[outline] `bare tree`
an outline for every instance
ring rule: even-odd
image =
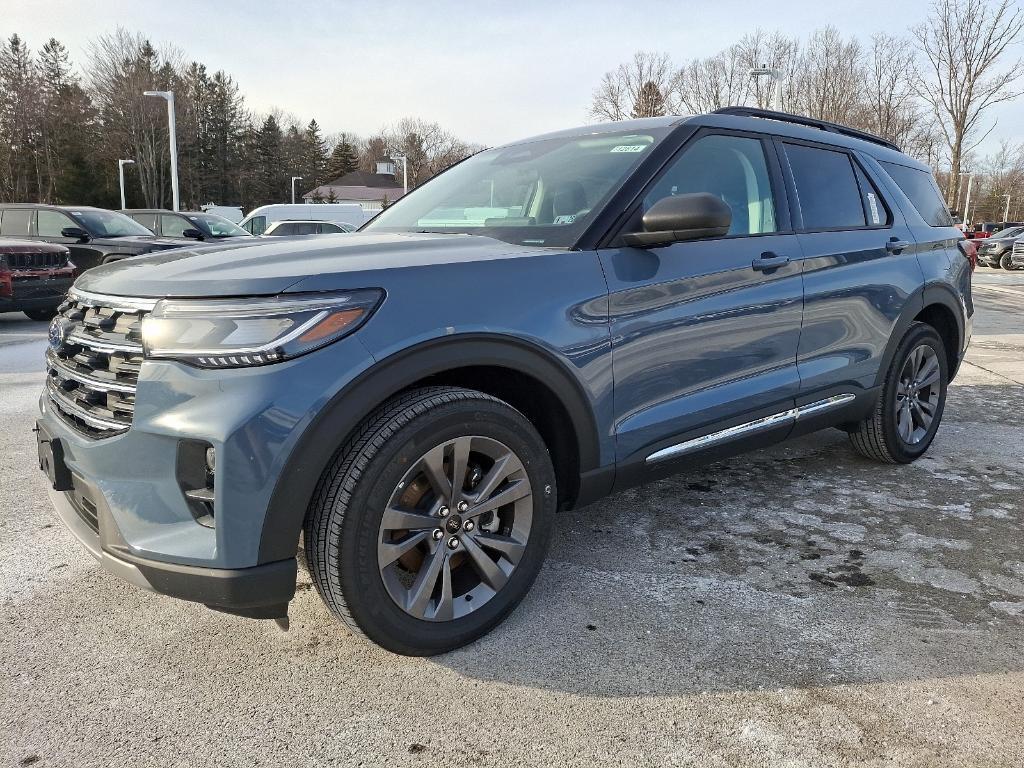
[[[736,44],[741,66],[749,74],[749,69],[764,67],[780,72],[784,81],[791,84],[799,52],[799,44],[796,40],[786,37],[779,32],[769,34],[759,28],[754,33],[746,35]],[[769,78],[761,77],[751,79],[747,96],[759,108],[774,108],[775,83]],[[784,87],[782,109],[790,101]]]
[[[635,114],[644,112],[644,99],[650,99],[652,89],[656,89],[664,101],[673,92],[676,74],[669,56],[665,54],[638,51],[630,62],[619,65],[616,69],[605,73],[597,89],[593,92],[590,113],[593,118],[612,121],[628,119]],[[664,103],[664,109],[668,112],[674,111],[672,103]]]
[[[844,40],[837,29],[829,26],[815,31],[810,35],[799,62],[796,89],[800,95],[799,110],[810,117],[847,124],[857,124],[858,109],[862,103],[864,76],[863,54],[859,42],[853,38]]]
[[[406,159],[409,185],[413,187],[421,184],[444,169],[472,153],[471,147],[438,124],[415,118],[404,118],[384,132],[383,136],[387,149],[388,155],[404,155]]]
[[[919,81],[921,93],[934,112],[948,148],[951,172],[947,188],[947,202],[951,201],[960,178],[962,159],[965,153],[978,144],[992,129],[985,130],[984,116],[990,107],[1021,94],[1013,86],[1024,71],[1024,63],[1019,58],[1003,69],[1000,65],[1009,47],[1018,41],[1024,28],[1024,14],[1008,0],[935,0],[928,20],[912,29],[926,64],[926,72]]]
[[[702,113],[728,106],[744,104],[751,87],[749,69],[738,46],[734,45],[717,54],[707,58],[694,60],[682,68],[675,80],[675,91],[678,101],[688,113]]]

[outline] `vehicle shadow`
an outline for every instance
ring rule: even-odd
[[[559,517],[548,563],[524,604],[491,636],[435,661],[472,678],[600,696],[662,696],[695,692],[806,687],[1018,671],[1024,668],[1024,555],[1021,550],[1023,480],[1018,448],[1024,412],[1024,388],[1008,386],[957,386],[951,389],[945,422],[929,454],[911,466],[886,466],[858,457],[839,430],[820,433],[633,490]]]

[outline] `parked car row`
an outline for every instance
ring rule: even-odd
[[[200,243],[256,242],[262,237],[303,237],[349,233],[365,222],[367,216],[358,205],[269,205],[254,210],[241,226],[213,212],[178,212],[161,209],[127,209],[121,212],[85,206],[26,204],[0,204],[0,282],[0,312],[23,311],[35,320],[51,316],[62,300],[75,275],[102,264],[155,251],[196,246]],[[235,209],[221,206],[227,214]]]

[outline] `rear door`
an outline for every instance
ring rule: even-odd
[[[791,212],[803,255],[804,311],[797,361],[801,385],[798,404],[817,402],[825,398],[850,399],[873,387],[895,324],[913,292],[921,285],[922,275],[916,259],[917,244],[898,207],[879,190],[883,186],[867,172],[865,162],[856,153],[840,147],[786,139],[777,141],[790,192]]]
[[[750,445],[758,437],[782,438],[792,426],[787,417],[799,388],[796,359],[802,312],[799,244],[790,228],[783,185],[770,140],[759,135],[706,129],[696,134],[648,187],[624,231],[635,231],[642,213],[663,197],[696,192],[712,193],[730,205],[733,223],[727,236],[682,242],[656,248],[612,247],[598,252],[609,284],[609,314],[612,334],[617,447],[621,481],[629,484],[633,472],[659,474],[661,469],[712,444]],[[783,417],[758,424],[762,417]],[[737,432],[720,434],[734,426]]]

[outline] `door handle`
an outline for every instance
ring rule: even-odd
[[[780,255],[770,252],[765,252],[759,257],[753,260],[751,265],[754,270],[761,271],[770,271],[790,263],[790,257]]]
[[[891,254],[897,254],[910,247],[911,243],[907,241],[901,240],[893,236],[885,245],[886,251]]]

